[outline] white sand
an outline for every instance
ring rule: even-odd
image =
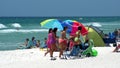
[[[92,57],[80,59],[70,60],[72,59],[68,60],[62,60],[57,57],[57,60],[54,61],[50,60],[49,53],[45,58],[44,55],[44,51],[40,51],[39,49],[30,49],[22,50],[6,51],[0,51],[0,68],[120,68],[120,53],[112,53],[112,52],[114,48],[115,47],[95,47],[97,48],[93,48],[96,49],[98,52],[98,56],[96,57]],[[58,52],[56,52],[55,51],[54,56],[58,56]]]

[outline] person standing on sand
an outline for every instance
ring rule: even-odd
[[[57,37],[56,35],[57,29],[58,28],[54,28],[52,34],[51,41],[51,45],[50,54],[51,60],[56,60],[55,56],[54,58],[53,56],[53,52],[57,50],[57,45],[56,47],[57,39],[56,41]]]
[[[52,28],[50,28],[48,32],[48,37],[46,41],[45,42],[47,45],[47,52],[45,52],[44,56],[45,56],[50,52],[51,48],[52,41],[51,43],[52,39],[51,40],[52,36]]]
[[[63,51],[65,51],[67,47],[67,40],[66,33],[67,27],[64,27],[62,32],[61,30],[61,37],[59,39],[59,47],[60,49],[59,58],[63,59],[63,57],[60,57],[63,55]]]

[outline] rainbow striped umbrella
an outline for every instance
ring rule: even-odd
[[[75,20],[67,20],[63,21],[63,24],[61,25],[65,26],[69,27],[68,28],[67,32],[72,35],[74,35],[78,29],[78,26],[81,26],[82,27],[81,34],[84,35],[88,34],[88,32],[84,25],[81,23]]]

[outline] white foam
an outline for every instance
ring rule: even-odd
[[[114,23],[102,23],[102,25],[106,26],[110,25],[108,26],[113,26],[120,25],[120,23],[112,22]]]
[[[79,20],[83,20],[83,18],[79,18]]]
[[[14,27],[20,28],[23,27],[18,23],[14,23],[10,25]]]
[[[14,29],[2,29],[4,30],[0,30],[0,33],[6,33],[19,32],[27,33],[30,32],[45,32],[49,30],[47,29],[18,29],[20,30]]]
[[[102,24],[99,22],[90,22],[88,23],[82,23],[86,26],[90,26],[91,25],[97,27],[102,27]]]
[[[92,22],[92,24],[90,25],[98,27],[102,27],[102,25],[98,22]]]
[[[7,28],[5,25],[0,23],[0,29],[3,28]]]
[[[94,22],[82,23],[85,25],[89,25],[87,26],[92,25],[102,26],[106,26],[110,25],[113,26],[111,25],[117,26],[115,25],[120,25],[120,23],[116,21],[112,22]]]

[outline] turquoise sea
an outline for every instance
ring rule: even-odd
[[[120,27],[120,17],[0,17],[0,49],[1,51],[6,50],[14,50],[18,48],[18,46],[22,45],[24,42],[26,38],[32,39],[30,38],[34,36],[35,38],[36,36],[36,39],[41,41],[41,44],[43,44],[44,38],[47,37],[47,33],[48,29],[44,28],[43,29],[40,25],[40,22],[44,21],[42,20],[51,19],[58,19],[62,21],[67,20],[76,20],[80,22],[86,26],[86,25],[90,25],[93,24],[99,26],[100,29],[103,30],[104,33],[113,32],[116,28],[119,29]],[[19,27],[19,30],[16,29],[16,27]],[[59,37],[59,33],[58,31],[58,35]]]

